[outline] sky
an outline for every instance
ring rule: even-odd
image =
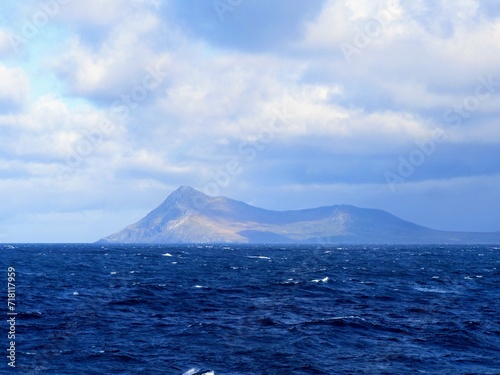
[[[209,195],[223,195],[268,209],[284,210],[342,204],[384,209],[404,219],[437,229],[472,231],[500,231],[500,3],[496,0],[140,0],[3,0],[0,9],[0,242],[93,242],[141,219],[181,185],[189,185]]]

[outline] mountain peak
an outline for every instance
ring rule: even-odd
[[[186,208],[193,208],[198,209],[202,208],[206,205],[210,198],[206,195],[195,189],[189,186],[181,186],[170,194],[165,201],[164,204],[174,204],[181,207]]]
[[[175,193],[184,193],[199,192],[199,191],[195,189],[190,186],[184,185],[181,186],[175,190],[172,194]]]
[[[176,196],[183,195],[181,196],[189,195],[200,194],[204,194],[189,186],[182,185],[171,193],[170,196]]]

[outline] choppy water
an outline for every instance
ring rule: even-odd
[[[288,246],[129,246],[75,245],[0,245],[0,263],[5,280],[0,313],[7,319],[7,266],[16,269],[16,369],[8,368],[8,358],[0,359],[0,373],[35,374],[202,374],[211,370],[215,375],[234,374],[500,374],[500,247],[488,246],[451,247]],[[9,328],[5,321],[0,342],[8,350],[7,332]]]

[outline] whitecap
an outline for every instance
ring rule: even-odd
[[[362,284],[367,285],[375,285],[375,282],[369,281],[361,281],[358,283]]]
[[[313,282],[317,283],[321,282],[325,283],[328,282],[329,278],[330,277],[326,277],[322,279],[315,279],[310,281]]]
[[[174,265],[178,263],[179,262],[171,262],[171,264],[175,264]]]
[[[73,293],[74,296],[78,296],[80,294],[77,292],[73,292]]]
[[[265,259],[269,260],[272,258],[265,256],[247,256],[247,258],[260,259]]]
[[[416,287],[415,289],[419,291],[425,292],[436,293],[452,293],[454,292],[438,288],[432,288]]]
[[[207,288],[209,287],[199,285],[195,285],[194,288]]]
[[[183,373],[182,375],[215,375],[215,372],[211,370],[201,370],[198,368],[191,368],[191,369]]]
[[[339,316],[329,317],[312,320],[307,320],[301,323],[314,323],[325,322],[341,320],[348,320],[348,319],[365,321],[367,320],[359,316],[350,315],[352,316]]]
[[[338,320],[351,319],[355,319],[359,320],[366,321],[366,319],[362,317],[354,315],[349,315],[351,316],[338,316],[330,318],[326,318],[324,319],[331,320]]]
[[[164,253],[166,254],[162,254],[162,256],[171,257],[172,257],[172,255],[168,253]]]
[[[110,272],[111,275],[115,275],[118,273],[115,271]]]

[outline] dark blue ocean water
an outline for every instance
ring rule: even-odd
[[[443,247],[299,246],[135,246],[69,245],[0,245],[0,260],[3,290],[0,312],[3,316],[0,335],[3,353],[8,353],[7,292],[7,267],[15,267],[16,277],[16,369],[10,369],[5,354],[0,361],[0,374],[190,374],[212,372],[217,374],[500,374],[500,246]]]

